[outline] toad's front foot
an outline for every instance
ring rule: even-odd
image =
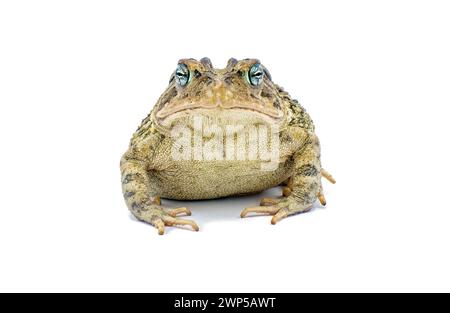
[[[272,199],[270,198],[261,200],[261,206],[248,208],[244,209],[241,213],[241,218],[245,217],[250,213],[255,213],[273,215],[271,222],[274,225],[281,220],[286,217],[297,214],[302,213],[309,211],[312,207],[311,205],[307,206],[303,205],[299,203],[292,197],[289,197],[281,199]]]
[[[140,213],[134,215],[141,221],[146,222],[152,225],[157,228],[159,235],[163,235],[165,232],[165,226],[189,226],[195,231],[199,231],[199,227],[194,221],[178,218],[177,216],[181,215],[190,216],[192,212],[186,208],[167,209],[163,209],[160,205],[156,204],[151,204],[137,211]]]

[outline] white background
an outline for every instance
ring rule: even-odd
[[[449,181],[450,31],[450,7],[447,1],[229,1],[220,2],[204,1],[2,1],[0,5],[0,191],[0,289],[6,291],[266,291],[450,291],[450,208],[447,201]],[[209,56],[217,67],[224,67],[228,58],[258,57],[270,70],[274,80],[299,99],[313,117],[323,148],[323,165],[337,178],[337,185],[324,184],[329,206],[270,225],[270,217],[238,218],[243,207],[256,205],[263,195],[227,200],[181,203],[163,201],[168,206],[189,206],[202,230],[198,233],[180,229],[170,229],[165,236],[158,236],[155,229],[132,219],[122,199],[119,162],[133,132],[164,90],[179,58]]]

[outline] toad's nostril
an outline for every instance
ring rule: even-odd
[[[224,79],[225,84],[227,85],[231,85],[233,82],[232,78],[230,77],[228,77]]]
[[[209,86],[213,83],[213,79],[211,77],[207,77],[206,81],[206,85]]]

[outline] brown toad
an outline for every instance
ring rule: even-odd
[[[166,226],[187,225],[196,230],[200,229],[195,222],[179,218],[178,215],[192,215],[188,208],[164,209],[161,205],[161,198],[184,200],[214,199],[223,197],[257,193],[279,185],[286,185],[281,199],[266,198],[261,201],[261,206],[245,209],[240,216],[245,217],[249,212],[273,215],[272,224],[290,215],[308,211],[317,199],[325,206],[321,180],[322,175],[334,184],[334,180],[321,166],[319,141],[314,132],[313,122],[302,106],[280,87],[274,83],[267,69],[256,59],[235,60],[229,59],[226,69],[215,69],[208,58],[199,61],[192,59],[180,60],[176,70],[172,75],[167,89],[133,136],[128,150],[122,158],[121,167],[123,194],[129,209],[136,218],[153,225],[163,234]]]

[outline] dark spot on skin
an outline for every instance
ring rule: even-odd
[[[137,179],[142,179],[142,178],[141,174],[137,173],[128,173],[130,174],[126,174],[122,181],[123,184],[127,184],[136,180]]]
[[[265,89],[261,91],[261,96],[267,98],[271,99],[272,98],[272,94],[268,93],[267,90],[266,91]]]
[[[136,203],[137,202],[133,202],[131,206],[131,209],[134,211],[141,211],[142,207],[141,205]]]
[[[319,172],[316,166],[310,164],[306,164],[306,165],[301,166],[299,170],[299,174],[303,176],[316,176],[320,173]]]
[[[127,174],[124,178],[122,182],[123,184],[127,184],[132,181],[133,181],[133,174]]]
[[[134,196],[136,193],[134,192],[127,192],[124,194],[124,198],[126,199],[130,199],[129,198]]]
[[[199,78],[201,75],[201,73],[197,70],[194,71],[194,76],[195,78]]]
[[[231,77],[228,77],[225,79],[225,83],[229,85],[230,85],[234,82],[233,81]]]
[[[280,103],[278,99],[276,99],[273,104],[273,106],[277,109],[281,109],[281,107]]]
[[[206,81],[206,85],[208,86],[211,85],[212,81],[213,82],[212,78],[208,77]]]

